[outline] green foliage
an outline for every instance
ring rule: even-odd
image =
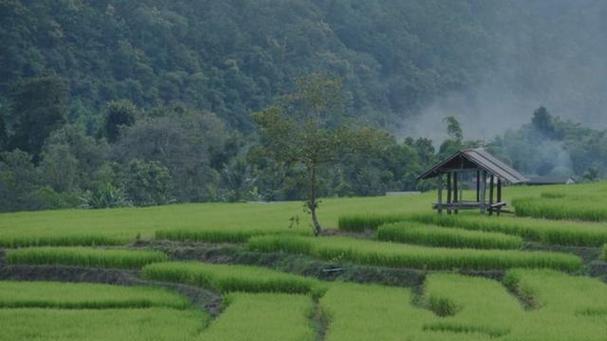
[[[169,183],[171,179],[168,169],[159,162],[153,161],[148,162],[137,159],[132,159],[127,166],[125,182],[125,189],[127,197],[136,205],[141,206],[165,204],[169,201]]]
[[[362,153],[382,145],[382,133],[369,129],[353,129],[340,122],[341,108],[341,83],[336,79],[322,75],[314,74],[299,81],[297,91],[287,97],[284,103],[272,106],[263,111],[254,114],[254,120],[259,126],[263,146],[268,156],[277,162],[289,165],[298,165],[304,168],[306,173],[304,185],[307,193],[306,209],[311,213],[314,231],[317,236],[322,228],[317,217],[316,210],[319,204],[319,168],[337,161],[339,157],[349,153]]]
[[[425,214],[413,214],[409,219],[419,222],[447,227],[452,227],[478,231],[498,232],[507,234],[516,235],[529,240],[541,242],[547,244],[578,246],[600,246],[607,241],[607,231],[603,224],[585,223],[566,221],[553,221],[538,219],[506,217],[495,217],[468,215],[447,215]]]
[[[377,239],[384,241],[390,241],[426,245],[431,246],[465,248],[494,249],[519,249],[522,245],[522,238],[501,233],[489,232],[472,231],[421,224],[416,222],[399,222],[380,226],[377,231]]]
[[[112,208],[126,206],[127,202],[125,198],[125,195],[121,189],[116,187],[110,183],[103,183],[98,185],[91,191],[87,191],[81,199],[84,207],[97,209],[104,208]]]
[[[68,265],[90,267],[127,268],[139,268],[147,264],[164,261],[168,258],[164,253],[156,251],[141,251],[114,249],[101,249],[77,247],[43,247],[33,248],[29,248],[13,249],[8,251],[6,257],[8,264],[15,264],[48,265]]]
[[[168,262],[147,265],[142,270],[142,275],[146,278],[195,285],[223,292],[248,292],[252,293],[273,292],[321,295],[324,290],[323,286],[316,280],[263,268],[249,266],[233,265],[211,264],[195,262]]]
[[[251,238],[248,243],[249,248],[256,251],[269,252],[303,253],[326,260],[351,262],[359,264],[394,267],[405,267],[435,270],[468,269],[481,270],[502,269],[515,267],[550,268],[571,271],[579,269],[582,264],[580,258],[572,255],[550,252],[530,252],[506,250],[484,250],[435,248],[393,243],[371,241],[342,237],[327,237],[315,239],[308,237],[282,236],[264,236]]]
[[[314,341],[316,336],[310,324],[309,318],[313,313],[313,302],[308,296],[287,294],[270,294],[266,293],[256,294],[234,293],[226,296],[227,307],[219,317],[201,335],[201,339],[217,341],[230,340],[264,341],[269,340],[300,341]]]
[[[39,154],[46,139],[52,131],[58,128],[65,122],[66,118],[68,99],[68,87],[66,81],[56,76],[44,76],[23,80],[16,85],[11,96],[11,110],[14,116],[14,132],[11,138],[11,147],[21,149],[34,155],[34,160],[38,160]]]
[[[188,300],[182,296],[163,289],[148,287],[127,287],[114,285],[83,283],[37,282],[11,281],[0,281],[0,308],[51,308],[74,309],[101,309],[165,307],[183,309],[189,306]]]
[[[118,138],[120,133],[120,129],[124,127],[133,125],[135,122],[137,112],[137,108],[133,104],[133,103],[127,100],[122,100],[118,101],[113,101],[108,103],[106,117],[104,127],[104,134],[107,138],[109,142],[115,142]]]

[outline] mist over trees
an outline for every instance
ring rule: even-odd
[[[364,154],[340,153],[328,167],[319,167],[316,196],[382,195],[387,191],[424,190],[430,185],[416,183],[415,176],[439,158],[465,147],[487,146],[527,174],[573,174],[590,179],[605,176],[607,165],[606,133],[601,125],[587,128],[574,122],[601,117],[605,99],[604,36],[607,2],[587,0],[571,1],[475,0],[447,1],[388,0],[370,1],[342,0],[272,0],[182,1],[154,0],[50,1],[0,0],[0,211],[72,207],[108,207],[206,201],[291,200],[308,199],[306,167],[294,167],[264,152],[264,142],[252,113],[265,111],[274,104],[294,113],[298,81],[313,75],[324,75],[339,82],[339,109],[327,118],[331,130],[341,125],[386,132],[379,148],[368,148]],[[493,134],[479,137],[479,127]]]

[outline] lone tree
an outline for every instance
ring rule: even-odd
[[[268,156],[279,162],[290,166],[299,165],[304,167],[307,197],[305,207],[311,215],[315,235],[321,234],[322,228],[317,215],[318,206],[319,168],[335,162],[347,154],[360,153],[384,146],[383,141],[388,138],[387,134],[370,128],[361,128],[355,129],[345,124],[343,117],[343,103],[340,80],[320,74],[313,74],[298,81],[296,90],[262,111],[254,114],[254,120],[258,124],[264,150]]]

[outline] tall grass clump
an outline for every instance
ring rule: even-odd
[[[540,198],[520,198],[512,200],[512,204],[515,208],[516,215],[521,216],[562,220],[577,220],[598,222],[607,221],[607,208],[604,201],[599,198],[591,197],[574,197],[564,196],[566,197],[548,198],[544,197]]]
[[[189,303],[185,297],[161,288],[134,286],[129,287],[105,284],[49,282],[39,281],[35,282],[13,281],[0,281],[0,308],[52,308],[75,309],[97,309],[167,307],[181,309],[188,307]]]
[[[380,226],[389,223],[399,222],[406,219],[406,214],[353,214],[351,215],[344,215],[339,217],[338,222],[338,228],[343,231],[360,232],[367,230],[375,230]]]
[[[52,265],[61,265],[91,267],[114,268],[139,268],[150,263],[166,261],[168,258],[164,253],[157,251],[88,248],[82,247],[33,247],[31,248],[14,249],[7,251],[6,259],[9,264]]]
[[[376,237],[380,240],[424,245],[463,248],[496,249],[519,249],[522,245],[522,238],[517,236],[507,235],[502,233],[473,231],[442,227],[434,225],[429,225],[413,222],[406,221],[379,226]]]
[[[541,219],[513,217],[497,217],[473,215],[463,215],[417,214],[410,216],[410,220],[418,222],[446,227],[453,227],[476,231],[499,232],[519,236],[527,240],[556,245],[600,247],[607,242],[607,224],[602,224],[567,221],[552,221]]]
[[[314,304],[309,296],[279,293],[260,293],[256,294],[244,293],[233,293],[227,295],[224,302],[228,305],[222,313],[207,329],[202,332],[200,339],[210,341],[238,340],[257,341],[277,340],[284,341],[313,341],[317,338],[309,318],[313,315]]]
[[[324,289],[318,280],[258,267],[238,265],[211,264],[196,262],[166,262],[152,264],[142,268],[142,277],[150,279],[189,284],[209,288],[221,292],[248,292],[252,293],[267,292],[294,293],[310,293],[318,296]]]
[[[470,269],[480,270],[501,269],[516,267],[551,268],[570,271],[578,269],[583,265],[579,257],[567,254],[551,252],[531,252],[519,251],[436,248],[386,242],[380,242],[341,237],[324,237],[320,238],[288,236],[263,236],[250,239],[247,246],[252,250],[265,252],[272,251],[279,251],[293,253],[302,253],[326,260],[335,261],[344,261],[367,265],[395,267],[404,267],[433,270]],[[298,246],[304,243],[308,243],[309,247],[305,248]],[[290,247],[297,244],[297,248]]]

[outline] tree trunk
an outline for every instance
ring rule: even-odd
[[[317,236],[322,232],[322,226],[321,226],[316,213],[316,210],[318,206],[316,189],[317,185],[316,174],[316,163],[312,163],[308,165],[309,169],[309,184],[308,199],[307,206],[309,210],[312,217],[312,221],[313,225],[314,235]]]

